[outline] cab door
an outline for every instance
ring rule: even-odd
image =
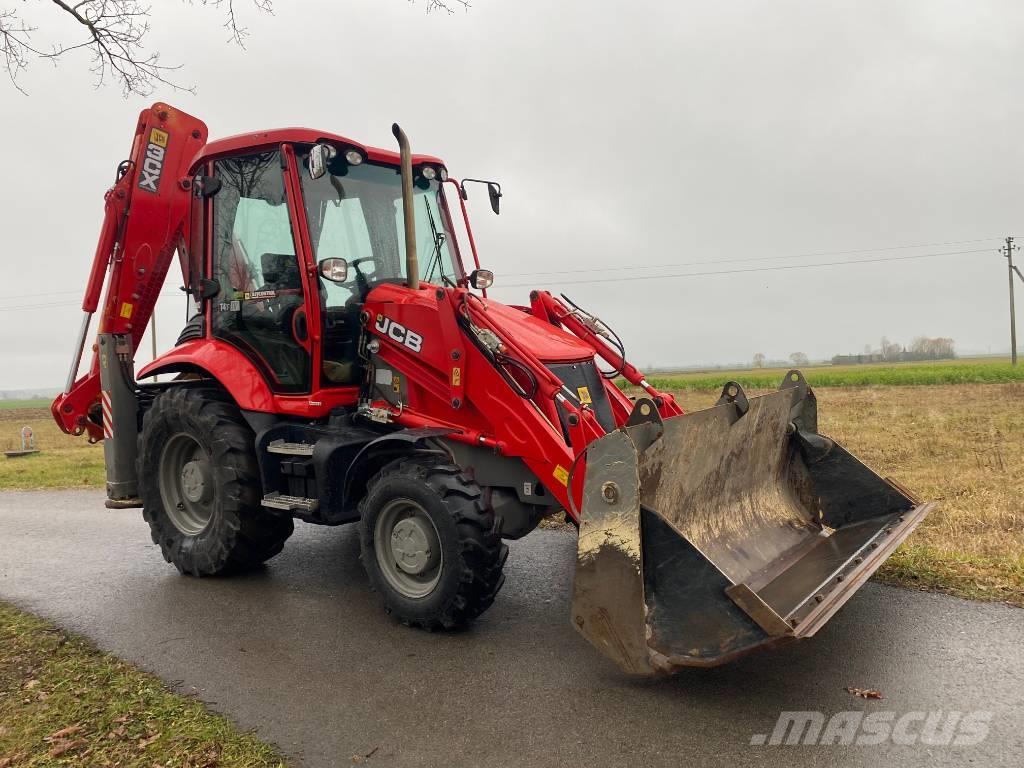
[[[219,284],[219,293],[211,302],[211,331],[213,336],[237,347],[257,365],[274,391],[283,394],[309,393],[311,382],[311,364],[303,271],[290,216],[280,150],[274,150],[219,159],[213,163],[213,174],[222,184],[213,199],[211,278]]]

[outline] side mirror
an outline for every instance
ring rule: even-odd
[[[480,269],[475,269],[469,276],[469,281],[472,287],[476,289],[484,290],[492,286],[494,281],[494,276],[492,270]]]
[[[466,188],[466,183],[471,182],[486,184],[490,201],[491,208],[495,214],[499,214],[500,200],[502,196],[501,187],[499,183],[478,179],[463,179],[461,183],[458,185],[460,194],[463,201],[468,200],[468,194]]]
[[[342,283],[347,280],[348,272],[348,261],[342,258],[329,258],[319,262],[319,274],[325,279],[334,283]]]
[[[212,197],[218,193],[222,187],[222,182],[220,178],[204,175],[197,175],[194,179],[193,183],[196,196],[204,199]]]
[[[204,278],[200,278],[194,286],[187,291],[191,294],[195,302],[202,303],[219,295],[221,289],[218,281],[213,279]]]
[[[310,176],[314,180],[326,175],[330,161],[337,155],[337,151],[333,146],[326,144],[316,144],[311,149],[308,161],[308,168]]]

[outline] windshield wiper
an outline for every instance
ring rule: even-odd
[[[433,276],[436,267],[443,282],[450,287],[456,287],[456,283],[446,275],[443,268],[442,247],[445,242],[445,235],[437,230],[433,215],[430,207],[429,200],[424,196],[424,203],[434,243],[434,251],[431,258],[430,266],[425,279],[426,282],[430,282]]]

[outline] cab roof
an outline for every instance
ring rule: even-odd
[[[305,128],[291,127],[271,130],[244,133],[209,142],[197,153],[192,162],[193,170],[199,163],[212,159],[253,151],[267,150],[284,143],[311,144],[323,141],[333,144],[343,144],[363,150],[369,161],[398,166],[400,159],[399,152],[376,148],[333,133]],[[432,155],[412,154],[412,165],[428,162],[444,165],[440,159]]]

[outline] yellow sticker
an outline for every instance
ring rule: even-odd
[[[452,373],[451,378],[453,387],[457,387],[460,386],[461,380],[461,368],[457,367],[452,369]]]
[[[394,375],[392,382],[393,391],[396,393],[400,393],[401,389],[401,381],[399,375]]]
[[[168,143],[169,135],[167,132],[153,127],[150,137],[150,142],[162,148],[166,148]]]
[[[554,478],[560,482],[564,486],[568,485],[569,474],[567,470],[560,465],[557,464],[552,474]]]
[[[129,319],[131,317],[133,309],[133,305],[127,302],[123,302],[121,306],[120,312],[120,316],[125,319]]]
[[[592,404],[592,400],[589,391],[588,387],[584,386],[577,389],[579,400],[581,404]]]

